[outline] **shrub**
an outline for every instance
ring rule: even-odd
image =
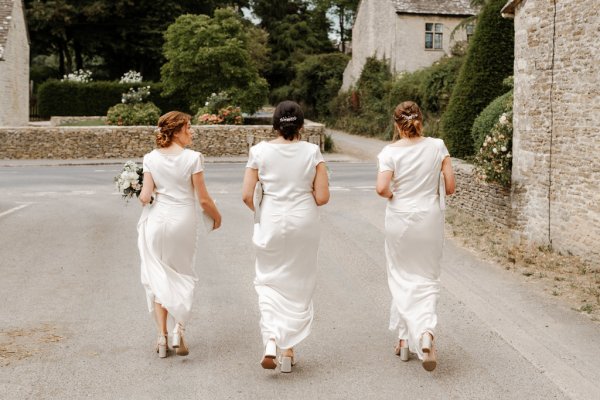
[[[442,114],[445,110],[447,106],[458,76],[459,71],[464,61],[464,57],[455,57],[444,57],[425,70],[426,72],[423,77],[420,91],[422,96],[420,103],[421,107],[425,112],[433,114]]]
[[[136,125],[156,125],[161,113],[160,109],[157,106],[150,102],[145,103],[123,104],[118,104],[110,108],[107,113],[107,123],[111,125],[123,125],[127,126]]]
[[[350,58],[346,54],[338,53],[328,53],[308,56],[296,67],[296,76],[291,84],[293,99],[297,101],[304,106],[305,114],[310,118],[317,118],[326,116],[329,112],[327,105],[340,89],[342,82],[344,70]]]
[[[476,172],[478,178],[487,182],[491,182],[496,183],[505,187],[510,187],[511,180],[512,158],[512,135],[513,131],[512,118],[512,111],[500,115],[489,133],[485,138],[475,158]]]
[[[243,118],[240,107],[229,106],[219,109],[217,113],[209,113],[205,112],[205,109],[201,108],[199,112],[196,116],[196,120],[197,124],[202,125],[212,125],[217,124],[234,125],[238,125],[243,124]]]
[[[513,101],[513,91],[511,90],[493,101],[483,110],[475,120],[471,132],[474,144],[474,148],[478,150],[481,148],[486,136],[488,136],[502,114],[507,113],[512,111]]]
[[[465,62],[462,66],[447,108],[441,120],[443,137],[452,155],[458,157],[464,157],[474,154],[474,150],[471,129],[476,116],[495,98],[502,94],[504,90],[502,83],[503,79],[512,74],[514,54],[514,37],[513,22],[502,17],[500,11],[505,4],[506,0],[489,0],[484,6],[479,16],[478,23],[467,54]]]
[[[40,115],[47,118],[51,116],[99,116],[106,115],[109,108],[122,101],[122,93],[126,92],[130,87],[139,87],[143,83],[133,84],[122,84],[112,81],[99,81],[83,84],[75,82],[52,80],[48,80],[38,87],[38,102]],[[190,109],[184,99],[175,95],[167,96],[162,95],[162,84],[158,83],[147,82],[142,85],[150,86],[150,95],[148,99],[164,112],[172,110],[177,110],[190,113]]]

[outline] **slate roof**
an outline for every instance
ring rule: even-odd
[[[460,16],[469,16],[476,15],[478,10],[477,8],[470,5],[470,0],[391,0],[394,5],[397,14],[414,14],[437,15]]]
[[[0,0],[0,61],[4,60],[4,51],[7,41],[9,28],[11,24],[13,5],[14,0]]]

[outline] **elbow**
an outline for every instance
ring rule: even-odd
[[[386,197],[386,193],[387,191],[385,187],[376,187],[376,193],[380,196],[382,197]]]

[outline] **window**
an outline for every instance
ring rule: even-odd
[[[467,42],[469,42],[474,33],[475,27],[475,25],[473,24],[467,24],[466,27]]]
[[[443,49],[443,24],[437,23],[425,23],[425,49]]]

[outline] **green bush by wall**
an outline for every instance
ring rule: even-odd
[[[163,113],[174,110],[189,112],[189,107],[180,97],[174,96],[162,97],[162,83],[144,82],[137,84],[122,84],[111,81],[99,81],[86,83],[52,80],[48,80],[38,88],[38,102],[39,112],[42,117],[48,118],[52,116],[105,116],[110,107],[121,103],[121,95],[131,87],[144,86],[150,86],[150,95],[148,100],[154,103]]]
[[[491,0],[484,5],[479,17],[476,29],[464,63],[460,71],[457,82],[452,93],[448,107],[442,118],[441,123],[442,136],[452,156],[461,157],[474,155],[473,139],[471,133],[473,122],[479,113],[495,98],[502,94],[505,90],[502,83],[504,79],[513,74],[514,46],[514,32],[512,20],[502,18],[500,11],[505,4],[506,0]]]
[[[486,136],[489,135],[495,125],[502,114],[512,111],[513,101],[513,90],[510,91],[497,98],[488,105],[479,115],[474,121],[471,134],[473,139],[474,147],[475,152],[479,150]]]

